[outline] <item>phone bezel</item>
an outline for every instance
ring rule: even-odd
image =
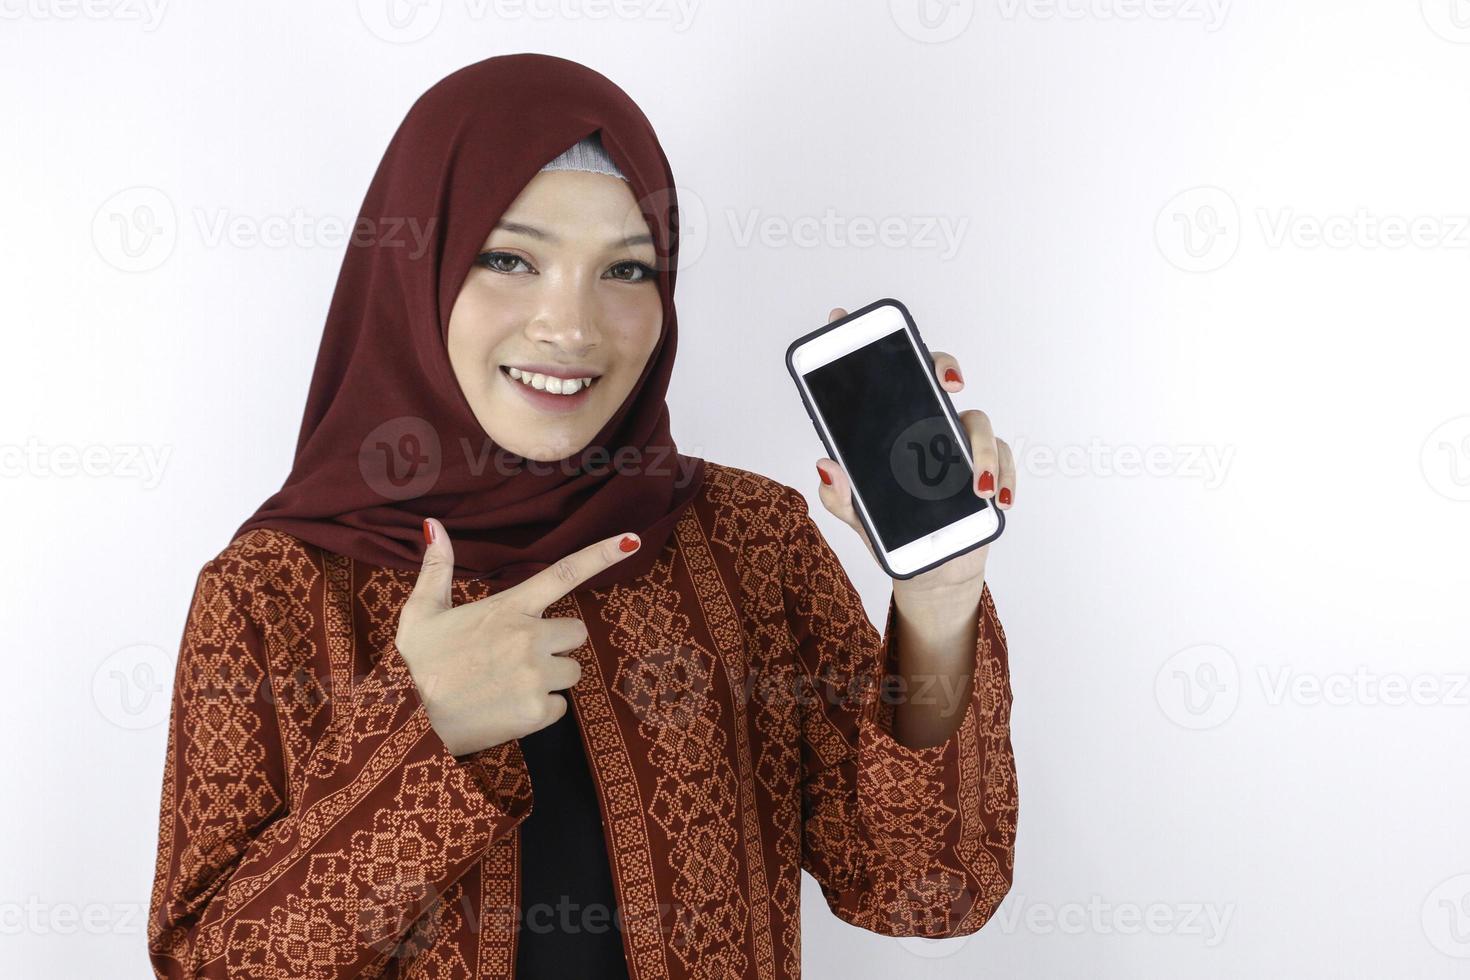
[[[807,414],[830,457],[845,466],[810,395],[804,376],[794,364],[797,351],[814,340],[873,313],[882,307],[892,307],[900,314],[903,329],[907,331],[913,344],[927,359],[931,385],[942,405],[973,476],[974,464],[966,431],[946,392],[932,377],[933,358],[907,308],[898,299],[882,298],[798,338],[788,346],[785,358],[787,369],[797,388]],[[994,527],[987,535],[956,549],[945,549],[942,554],[910,571],[900,572],[894,569],[889,559],[890,551],[884,548],[867,513],[867,506],[855,484],[852,489],[856,512],[886,573],[896,579],[904,580],[926,572],[951,559],[985,545],[999,537],[1005,527],[1005,516],[992,499],[981,498],[986,507],[981,512],[993,515]],[[933,537],[943,534],[960,522],[953,522],[900,548],[909,548],[918,543],[932,543]]]

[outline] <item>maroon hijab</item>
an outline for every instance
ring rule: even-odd
[[[587,584],[601,588],[648,571],[704,479],[704,461],[676,454],[665,399],[678,342],[674,298],[678,243],[677,210],[672,173],[653,128],[633,100],[609,79],[575,61],[527,53],[489,58],[448,75],[417,99],[393,137],[366,194],[327,315],[290,474],[282,487],[234,532],[271,526],[339,554],[383,566],[416,571],[423,554],[422,517],[437,517],[451,533],[457,573],[487,579],[502,587],[518,582],[587,544],[623,531],[640,533],[643,547]],[[524,186],[550,160],[593,131],[626,178],[655,242],[663,318],[661,335],[634,390],[586,449],[556,464],[526,460],[493,443],[478,423],[451,368],[446,342],[452,305],[489,232]]]

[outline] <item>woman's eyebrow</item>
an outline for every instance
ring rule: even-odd
[[[493,229],[522,234],[540,240],[556,243],[560,240],[555,234],[526,224],[510,221],[501,221]],[[611,247],[621,245],[627,246],[645,244],[654,244],[651,236],[645,233],[612,240],[608,243]]]

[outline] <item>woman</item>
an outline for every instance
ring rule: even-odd
[[[418,99],[395,135],[369,189],[329,312],[290,477],[200,573],[181,648],[173,696],[148,939],[159,977],[797,977],[800,868],[811,872],[838,917],[884,935],[957,936],[978,930],[1010,887],[1017,801],[1008,722],[1011,699],[1004,637],[984,581],[985,547],[895,586],[882,638],[796,490],[750,472],[675,453],[664,398],[676,350],[677,215],[670,169],[650,125],[628,96],[600,74],[561,58],[524,54],[489,59],[451,74]],[[983,494],[1008,507],[1015,482],[1009,455],[979,412],[966,412]],[[840,466],[820,460],[822,503],[862,535]],[[935,355],[948,390],[961,388],[954,358]]]

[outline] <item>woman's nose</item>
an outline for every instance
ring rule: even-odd
[[[597,344],[599,338],[594,307],[580,295],[580,290],[563,287],[552,291],[528,326],[528,337],[538,343],[549,343],[572,354],[581,354]]]

